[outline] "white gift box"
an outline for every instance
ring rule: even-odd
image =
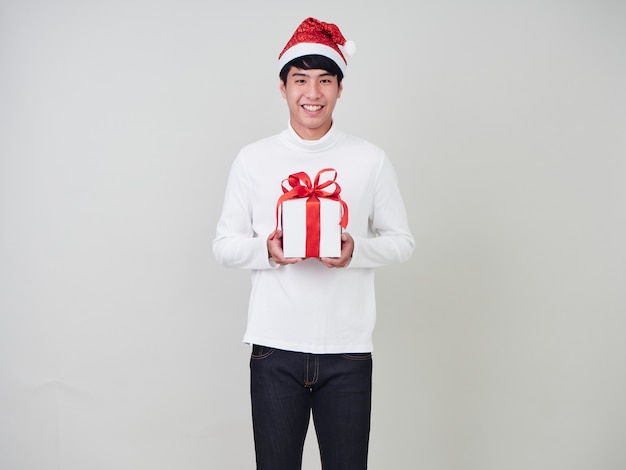
[[[286,258],[306,258],[307,226],[307,217],[306,205],[308,198],[294,198],[281,203],[283,242],[283,253]],[[342,230],[340,223],[342,216],[342,204],[338,201],[320,198],[320,232],[319,257],[339,257],[341,252],[341,236]]]

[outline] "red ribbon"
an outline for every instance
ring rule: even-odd
[[[340,226],[345,229],[348,223],[348,206],[340,197],[341,187],[336,183],[337,171],[331,168],[326,168],[319,171],[312,184],[309,176],[304,172],[295,173],[291,175],[280,184],[284,194],[278,199],[276,207],[276,224],[275,231],[277,230],[279,221],[279,209],[281,204],[290,199],[308,197],[306,204],[306,257],[319,257],[320,229],[320,198],[328,199],[337,201],[341,203],[343,208],[342,218],[340,222]],[[330,179],[322,183],[318,183],[321,177],[326,172],[333,172],[334,176]],[[285,186],[285,182],[289,185],[290,189]],[[325,190],[332,186],[332,190]]]

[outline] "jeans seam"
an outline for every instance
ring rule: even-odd
[[[307,387],[313,385],[318,382],[319,376],[319,357],[315,356],[308,355],[306,361],[306,374],[304,384]],[[309,381],[309,364],[312,357],[314,360],[314,368],[313,377],[311,381]]]
[[[371,359],[373,355],[369,354],[358,355],[345,353],[341,356],[349,360],[362,361],[366,361]]]
[[[268,357],[274,353],[275,351],[275,349],[270,349],[267,351],[260,355],[256,355],[252,354],[251,357],[251,359],[258,360],[264,359]]]

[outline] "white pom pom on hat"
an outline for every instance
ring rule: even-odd
[[[356,52],[356,43],[352,40],[347,40],[343,46],[343,50],[344,54],[350,57],[354,56]]]
[[[354,55],[356,51],[356,45],[353,41],[345,39],[338,27],[334,24],[326,23],[311,17],[309,17],[300,24],[282,51],[279,55],[279,71],[289,62],[294,59],[302,56],[315,54],[327,57],[334,61],[339,67],[344,75],[347,65],[346,56],[350,57]]]

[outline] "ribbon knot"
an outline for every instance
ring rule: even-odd
[[[312,182],[308,174],[304,172],[293,173],[281,182],[281,186],[283,193],[278,199],[276,207],[276,223],[275,232],[278,228],[280,205],[287,200],[295,198],[308,198],[306,204],[306,218],[307,222],[306,233],[306,257],[319,257],[320,227],[320,198],[329,199],[341,203],[343,210],[339,225],[345,229],[348,223],[348,206],[340,197],[341,188],[336,181],[337,171],[331,168],[326,168],[319,171]],[[321,176],[332,171],[333,177],[320,183]]]

